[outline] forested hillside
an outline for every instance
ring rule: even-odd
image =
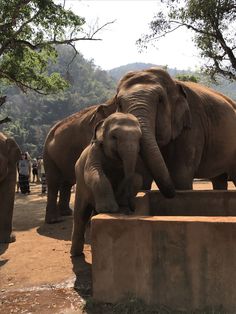
[[[4,118],[7,114],[13,121],[0,126],[2,130],[15,138],[23,151],[27,151],[35,157],[41,155],[44,142],[46,135],[51,127],[55,123],[59,120],[88,106],[105,102],[108,99],[114,94],[116,83],[108,76],[107,72],[102,70],[94,65],[93,61],[87,61],[79,53],[68,68],[68,65],[72,59],[75,52],[68,46],[58,48],[59,57],[57,64],[51,65],[49,70],[61,73],[64,78],[71,84],[67,91],[58,95],[44,96],[35,93],[25,94],[21,93],[17,88],[2,88],[3,94],[7,94],[7,101],[0,113],[0,117]]]

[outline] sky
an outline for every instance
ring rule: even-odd
[[[159,65],[166,65],[171,68],[197,70],[200,66],[200,58],[192,40],[192,32],[186,29],[178,30],[159,40],[155,47],[151,45],[145,50],[140,53],[135,41],[148,31],[148,24],[152,19],[155,13],[159,9],[160,5],[159,1],[151,0],[102,0],[66,0],[66,8],[71,8],[77,15],[85,17],[88,30],[91,25],[96,25],[101,26],[108,22],[115,21],[97,34],[96,38],[101,38],[101,41],[79,41],[76,48],[83,54],[86,59],[93,59],[95,64],[105,70],[107,70],[131,63],[138,62],[151,63]]]

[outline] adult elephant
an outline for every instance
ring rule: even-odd
[[[12,222],[14,202],[15,195],[16,175],[16,163],[20,158],[21,153],[19,148],[15,141],[11,138],[7,138],[3,133],[0,133],[0,243],[9,243],[15,241],[15,237],[12,233]]]
[[[236,185],[236,142],[235,138],[236,130],[236,105],[234,101],[223,95],[199,84],[195,83],[173,80],[166,71],[158,68],[151,68],[147,70],[126,73],[119,83],[117,91],[116,100],[120,111],[130,113],[136,116],[140,123],[143,135],[141,141],[142,155],[156,182],[160,182],[165,176],[162,171],[163,167],[163,157],[176,189],[192,189],[193,178],[208,178],[212,180],[214,188],[226,189],[227,185],[227,177],[230,176]]]
[[[113,99],[110,99],[107,103],[95,106],[92,106],[74,114],[62,120],[52,127],[47,136],[44,147],[43,158],[46,175],[48,192],[47,193],[47,200],[45,222],[52,223],[60,221],[60,216],[71,215],[72,212],[69,206],[71,191],[71,187],[76,183],[74,166],[77,160],[84,149],[90,142],[93,135],[94,126],[101,120],[113,113],[116,109],[116,105]],[[57,204],[58,192],[59,194],[59,200]]]

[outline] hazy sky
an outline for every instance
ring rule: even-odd
[[[148,30],[148,24],[160,5],[159,1],[144,0],[132,0],[128,1],[124,0],[104,0],[102,1],[98,0],[94,1],[90,0],[66,0],[66,6],[69,7],[79,15],[85,17],[88,25],[92,25],[97,22],[99,27],[109,21],[116,20],[114,24],[108,26],[97,35],[97,38],[102,38],[102,41],[80,41],[77,45],[78,50],[83,54],[86,59],[94,59],[94,63],[104,69],[110,69],[122,65],[135,62],[141,62],[158,64],[180,69],[194,69],[199,68],[200,59],[192,41],[191,32],[185,29],[175,32],[160,40],[155,47],[150,46],[140,54],[135,43],[140,36]]]

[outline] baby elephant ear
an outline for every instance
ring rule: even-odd
[[[102,120],[98,122],[95,127],[94,130],[92,141],[92,142],[96,142],[98,141],[102,142],[103,138],[103,124],[104,120]]]
[[[103,104],[100,105],[99,104],[91,117],[89,121],[89,124],[96,123],[96,120],[99,119],[99,120],[105,118],[106,116],[105,109],[105,105]]]

